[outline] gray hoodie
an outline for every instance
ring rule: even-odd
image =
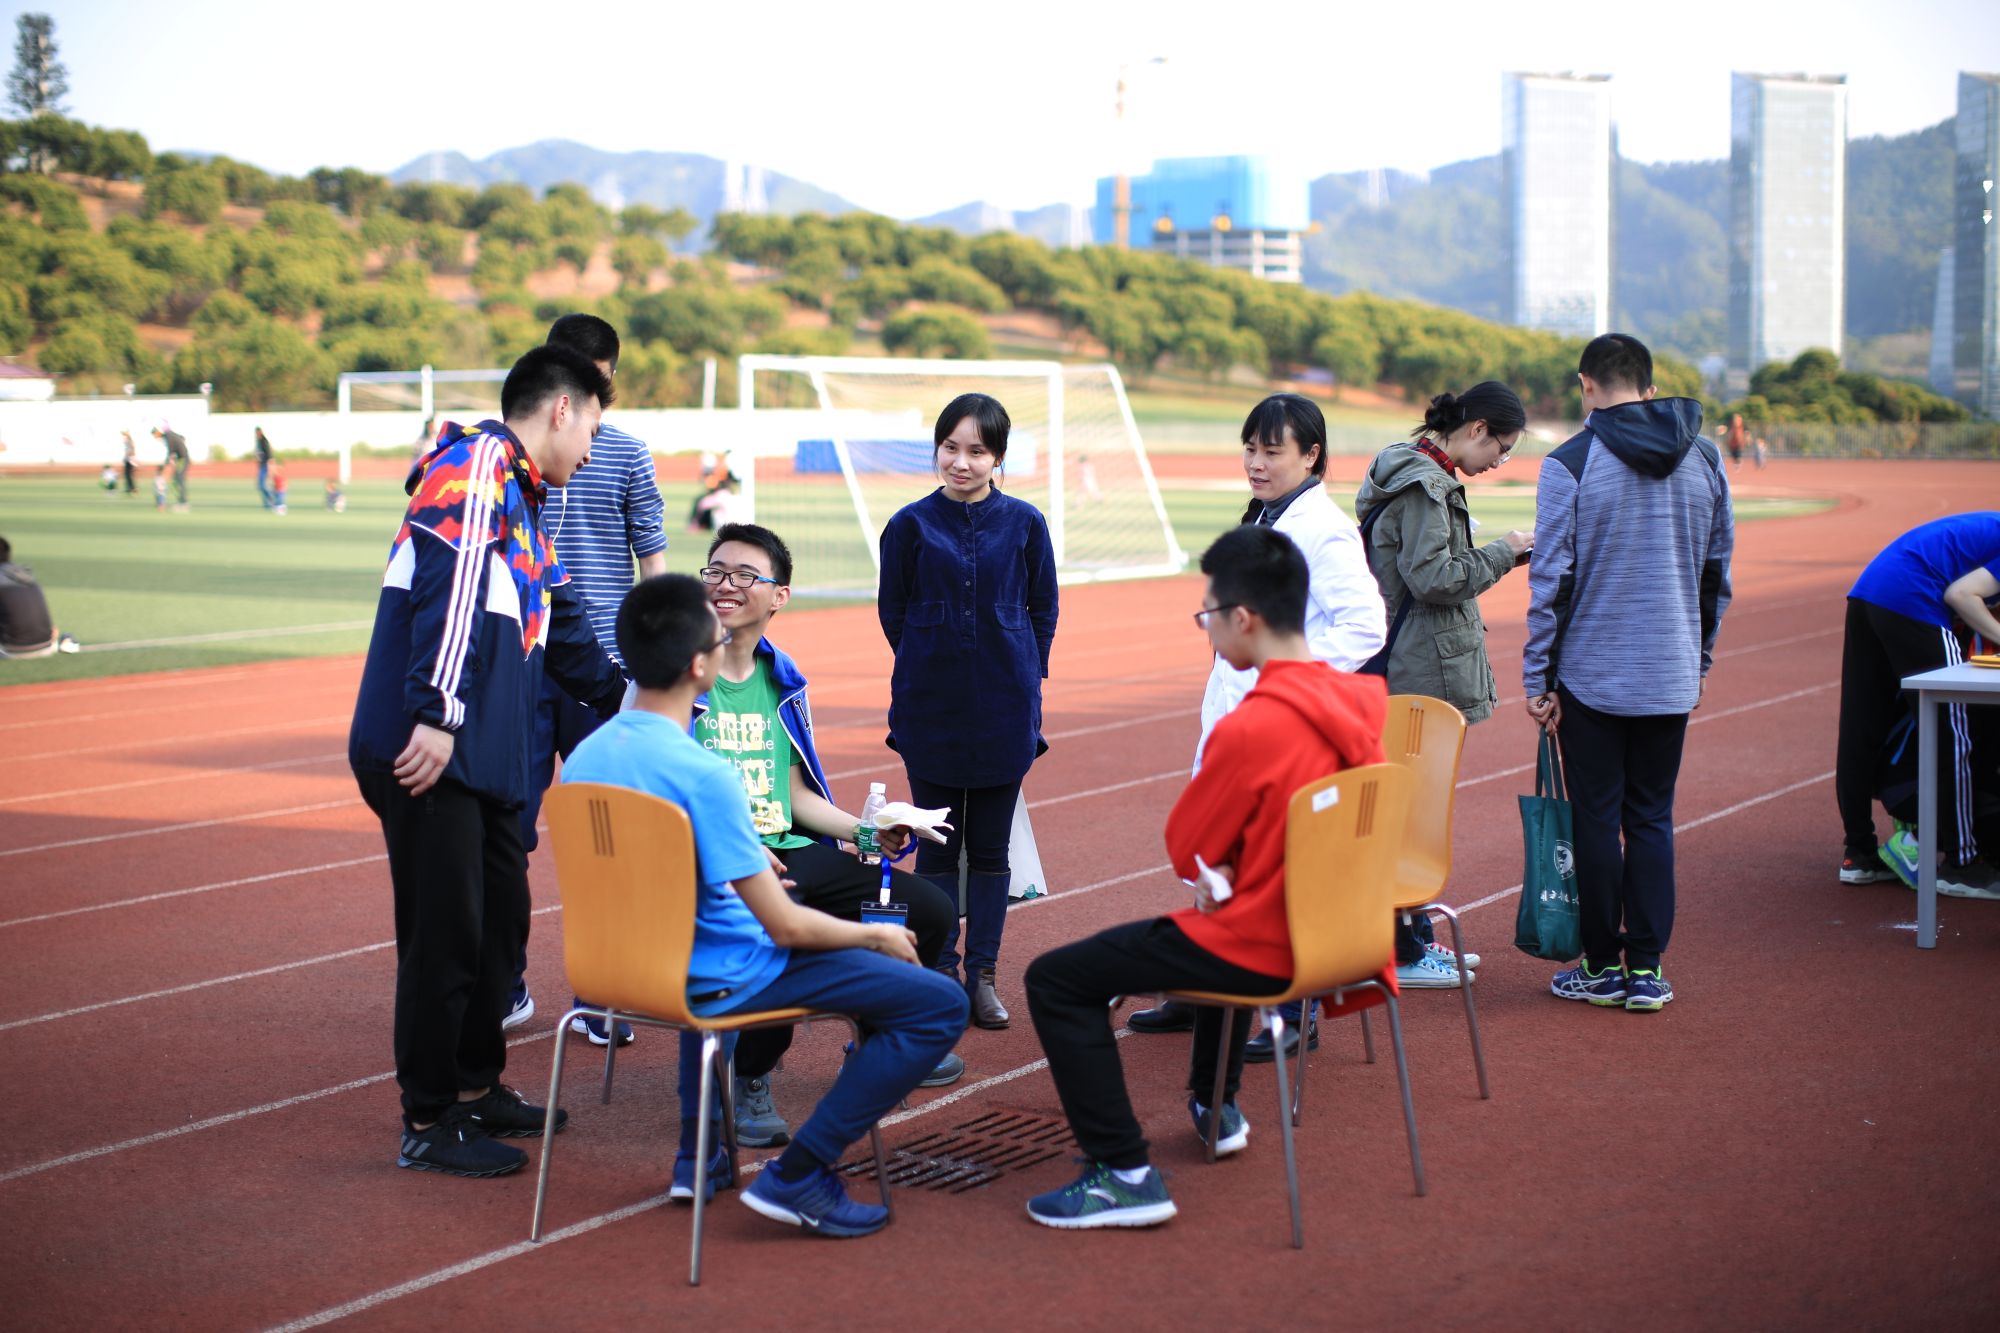
[[[1417,448],[1399,444],[1383,450],[1372,463],[1356,498],[1356,519],[1365,524],[1376,509],[1383,511],[1366,534],[1367,557],[1382,592],[1386,614],[1392,624],[1407,594],[1411,603],[1390,650],[1386,674],[1390,691],[1442,698],[1460,710],[1470,724],[1487,718],[1494,708],[1496,690],[1476,598],[1514,567],[1516,557],[1503,539],[1474,547],[1463,484]]]
[[[1670,398],[1616,405],[1593,412],[1580,432],[1544,459],[1539,479],[1523,682],[1531,699],[1560,686],[1588,708],[1622,717],[1686,713],[1696,705],[1712,656],[1720,620],[1730,600],[1729,564],[1733,548],[1733,518],[1728,484],[1715,445],[1700,437],[1701,407],[1694,399]]]

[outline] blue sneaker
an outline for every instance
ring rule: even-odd
[[[524,982],[517,982],[510,1000],[509,1012],[502,1018],[501,1027],[503,1031],[510,1030],[528,1022],[533,1018],[535,1011],[535,1003]]]
[[[790,1184],[780,1180],[774,1167],[766,1167],[741,1197],[743,1203],[763,1216],[830,1237],[859,1237],[879,1231],[889,1220],[889,1211],[884,1207],[856,1202],[848,1197],[838,1177],[825,1166]]]
[[[601,1047],[609,1045],[604,1022],[601,1018],[594,1015],[579,1015],[570,1022],[571,1031],[587,1036],[592,1045]],[[620,1020],[616,1025],[617,1045],[621,1049],[632,1044],[636,1038],[631,1025]]]
[[[1633,969],[1626,973],[1625,1010],[1633,1012],[1657,1012],[1675,997],[1672,986],[1657,969]]]
[[[1551,992],[1559,998],[1587,1001],[1594,1005],[1608,1007],[1624,1005],[1627,993],[1626,976],[1622,966],[1609,967],[1600,971],[1593,971],[1587,960],[1580,960],[1577,966],[1557,972],[1551,980]]]
[[[671,1202],[691,1204],[694,1198],[695,1156],[691,1151],[676,1154],[672,1174],[672,1181],[668,1197]],[[712,1201],[718,1189],[733,1187],[735,1183],[729,1154],[725,1148],[718,1147],[710,1161],[705,1183],[705,1201]]]
[[[1225,1103],[1222,1108],[1221,1126],[1215,1151],[1218,1158],[1239,1152],[1247,1146],[1249,1127],[1246,1119],[1234,1104]],[[1209,1113],[1194,1097],[1190,1097],[1189,1109],[1197,1135],[1205,1144],[1209,1133]]]
[[[1152,1226],[1169,1220],[1178,1212],[1166,1191],[1159,1169],[1148,1165],[1144,1179],[1136,1184],[1123,1183],[1111,1167],[1089,1162],[1083,1174],[1073,1183],[1061,1189],[1033,1197],[1026,1203],[1030,1218],[1047,1226],[1066,1229]]]

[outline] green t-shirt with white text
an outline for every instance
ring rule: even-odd
[[[779,850],[809,845],[813,839],[793,833],[790,774],[795,752],[778,716],[779,695],[767,661],[759,656],[750,677],[739,684],[717,676],[708,693],[709,707],[694,726],[694,738],[706,749],[729,762],[737,770],[750,806],[754,829],[766,846]]]

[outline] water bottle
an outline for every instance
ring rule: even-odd
[[[871,784],[860,813],[860,822],[856,832],[857,853],[864,864],[874,865],[882,862],[878,833],[873,821],[875,813],[887,803],[886,784],[878,782]]]

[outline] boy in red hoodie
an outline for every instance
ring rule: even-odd
[[[1210,734],[1202,765],[1167,817],[1166,843],[1176,873],[1194,881],[1197,859],[1230,879],[1234,892],[1220,904],[1197,886],[1194,907],[1117,927],[1040,956],[1025,973],[1029,1010],[1066,1114],[1088,1164],[1076,1183],[1029,1200],[1028,1212],[1038,1223],[1065,1228],[1153,1225],[1176,1213],[1130,1104],[1107,1006],[1113,997],[1182,988],[1268,994],[1283,990],[1294,970],[1285,903],[1284,853],[1288,804],[1299,787],[1345,769],[1381,761],[1387,689],[1380,677],[1344,674],[1313,658],[1303,632],[1309,579],[1306,560],[1289,538],[1269,527],[1250,525],[1229,530],[1205,552],[1199,566],[1210,582],[1196,618],[1216,652],[1235,669],[1259,668],[1258,684]],[[1209,1112],[1198,1099],[1213,1092],[1221,1010],[1198,1009],[1191,1056],[1189,1107],[1197,1133],[1206,1138]],[[1231,1038],[1218,1154],[1238,1152],[1247,1144],[1248,1124],[1235,1106],[1251,1012],[1237,1010]]]

